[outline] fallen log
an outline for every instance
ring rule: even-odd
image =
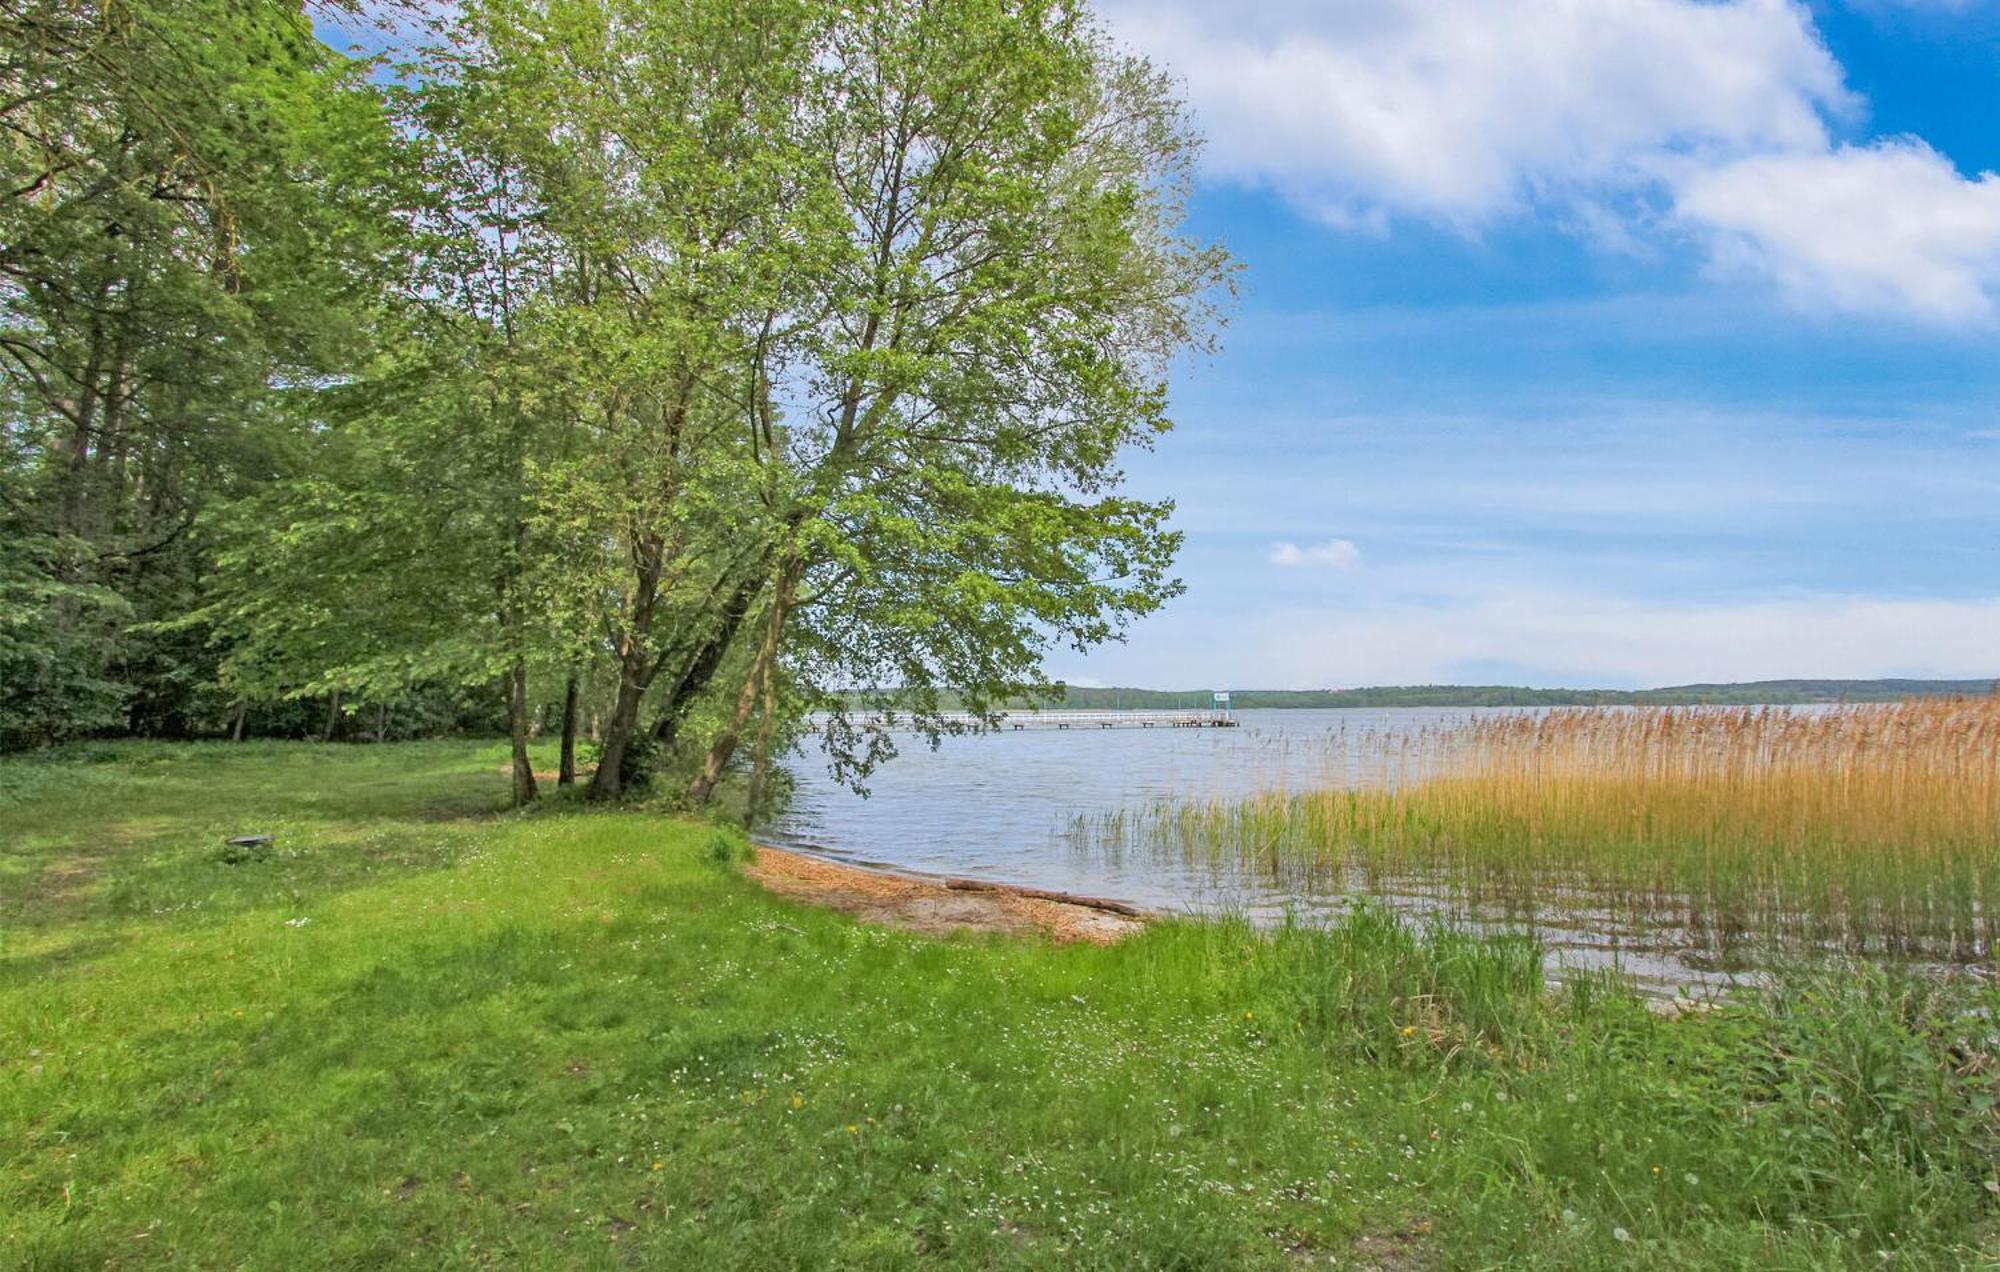
[[[1147,911],[1121,901],[1030,887],[961,878],[948,878],[943,881],[944,888],[957,891],[1004,893],[1093,909],[1140,919],[1148,918]]]

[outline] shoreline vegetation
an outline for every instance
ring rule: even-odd
[[[1326,923],[1159,920],[1117,944],[901,932],[766,892],[739,831],[685,817],[559,798],[508,813],[503,744],[456,742],[359,746],[91,743],[0,765],[0,1263],[39,1267],[153,1264],[363,1267],[412,1259],[428,1266],[1272,1267],[1971,1266],[2000,1239],[2000,988],[1832,955],[1795,963],[1709,1009],[1662,1018],[1615,976],[1582,975],[1549,992],[1536,939],[1410,924],[1371,906]],[[273,838],[244,853],[226,840],[255,831]]]
[[[1097,852],[1162,855],[1317,895],[1419,893],[1456,917],[1658,933],[1663,946],[1735,960],[1826,949],[1989,968],[2000,930],[2000,697],[1847,706],[1808,714],[1776,708],[1649,708],[1610,712],[1576,709],[1448,722],[1416,732],[1337,734],[1324,782],[1238,800],[1178,803],[1078,820],[1071,838]]]
[[[1536,688],[1521,686],[1428,685],[1309,690],[1231,689],[1231,706],[1236,709],[1314,709],[1434,707],[1691,706],[1856,704],[1898,702],[1914,698],[1983,696],[1993,694],[2000,683],[1990,679],[1936,680],[1890,678],[1859,680],[1798,679],[1681,685],[1635,690]],[[1165,709],[1209,705],[1213,690],[1163,690],[1068,685],[1057,695],[1035,700],[1016,699],[1012,705],[1078,709]]]

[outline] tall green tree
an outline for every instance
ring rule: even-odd
[[[425,78],[431,98],[473,93],[487,104],[443,131],[459,146],[475,130],[522,175],[537,232],[559,247],[561,266],[534,317],[540,395],[563,411],[576,443],[541,468],[540,523],[563,526],[575,546],[563,569],[595,603],[577,617],[613,661],[614,682],[592,794],[618,795],[649,751],[643,713],[650,696],[660,720],[671,722],[713,676],[761,582],[770,540],[763,455],[745,421],[743,369],[758,338],[748,319],[770,309],[789,276],[815,267],[803,254],[814,245],[811,170],[798,119],[832,9],[795,0],[708,0],[665,8],[632,0],[482,0],[461,9]]]
[[[677,763],[693,800],[708,801],[747,742],[754,805],[773,751],[817,719],[837,771],[855,782],[892,749],[884,715],[849,710],[856,690],[935,735],[946,696],[977,711],[1046,686],[1041,662],[1051,647],[1096,645],[1175,594],[1168,506],[1120,493],[1120,457],[1168,429],[1166,377],[1174,358],[1210,345],[1230,263],[1179,230],[1195,139],[1165,80],[1111,43],[1079,0],[471,0],[439,14],[426,48],[387,89],[397,140],[374,157],[401,210],[347,361],[261,354],[211,399],[251,405],[263,469],[252,477],[241,446],[203,521],[206,605],[155,632],[211,634],[224,653],[220,680],[237,696],[387,701],[422,684],[505,687],[518,802],[537,794],[527,741],[555,696],[562,697],[566,780],[585,684],[604,686],[598,797]],[[43,579],[32,605],[102,618],[22,635],[22,606],[0,607],[0,658],[71,648],[43,638],[115,627],[126,592],[54,573],[75,534],[0,556],[0,576]],[[40,508],[62,535],[59,430],[9,433],[8,505]],[[72,341],[91,319],[75,313],[42,325]],[[255,290],[224,291],[254,317]]]
[[[298,406],[313,422],[288,468],[228,510],[215,599],[200,615],[234,644],[223,671],[232,689],[246,696],[382,701],[421,685],[500,685],[507,702],[515,801],[529,803],[538,791],[527,748],[536,713],[531,684],[537,675],[578,655],[574,615],[563,612],[563,542],[539,514],[538,468],[560,458],[568,424],[566,364],[540,335],[558,305],[572,246],[551,231],[534,183],[488,121],[504,116],[507,100],[459,64],[439,64],[417,89],[391,93],[404,142],[398,154],[401,229],[395,290],[384,296],[375,354],[344,383],[314,386]]]
[[[798,75],[811,49],[812,9],[791,0],[707,0],[667,14],[624,0],[479,0],[444,15],[394,98],[415,176],[407,206],[409,266],[401,336],[358,386],[320,395],[329,409],[310,464],[261,498],[228,557],[228,629],[244,638],[230,670],[290,694],[393,690],[395,681],[500,676],[508,686],[517,801],[536,795],[527,749],[532,684],[558,668],[570,684],[593,662],[608,659],[613,683],[594,791],[614,795],[635,766],[642,703],[664,673],[668,701],[702,683],[728,642],[769,535],[751,530],[759,468],[746,456],[732,375],[742,360],[742,312],[796,261],[783,231]],[[421,528],[426,567],[412,567],[398,523]],[[280,523],[279,552],[256,531]],[[448,579],[412,589],[442,562]]]
[[[136,732],[183,731],[212,670],[201,639],[164,638],[150,622],[181,616],[198,590],[207,559],[197,515],[213,497],[242,489],[269,473],[287,428],[276,398],[287,383],[338,370],[353,351],[358,324],[343,318],[365,297],[378,240],[377,165],[387,135],[378,101],[359,68],[321,44],[299,7],[270,0],[0,0],[0,464],[5,464],[0,563],[0,743],[44,740],[121,725]]]
[[[882,704],[935,734],[944,689],[978,713],[1014,694],[1047,688],[1040,662],[1049,646],[1098,644],[1176,593],[1167,505],[1119,496],[1119,456],[1168,430],[1166,371],[1176,354],[1208,348],[1231,266],[1220,250],[1187,240],[1178,229],[1197,141],[1162,75],[1113,46],[1082,4],[1053,0],[865,0],[844,7],[815,63],[822,78],[800,119],[839,214],[820,223],[833,236],[762,323],[784,337],[754,351],[752,417],[787,472],[749,646],[691,787],[697,801],[709,798],[786,663],[798,700],[829,712],[826,739],[837,771],[857,777],[889,749],[881,716],[849,714],[847,689],[894,687]]]

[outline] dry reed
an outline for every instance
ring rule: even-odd
[[[1686,945],[1727,948],[1738,941],[1833,946],[1969,961],[1989,955],[2000,921],[2000,699],[1957,699],[1803,712],[1772,708],[1581,710],[1481,718],[1404,737],[1377,737],[1362,758],[1374,779],[1234,801],[1169,805],[1090,827],[1100,844],[1145,847],[1216,866],[1248,867],[1273,882],[1313,891],[1423,892],[1428,898],[1567,924],[1679,929]]]

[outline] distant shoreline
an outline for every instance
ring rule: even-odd
[[[1325,709],[1381,707],[1783,705],[1889,702],[1915,697],[1987,696],[1995,691],[1994,679],[1946,680],[1888,678],[1864,680],[1789,680],[1683,685],[1634,690],[1539,688],[1512,686],[1425,685],[1316,690],[1229,689],[1231,707],[1238,709]],[[1064,694],[1040,705],[1097,710],[1123,708],[1152,709],[1211,705],[1213,689],[1171,691],[1129,688],[1069,686]]]

